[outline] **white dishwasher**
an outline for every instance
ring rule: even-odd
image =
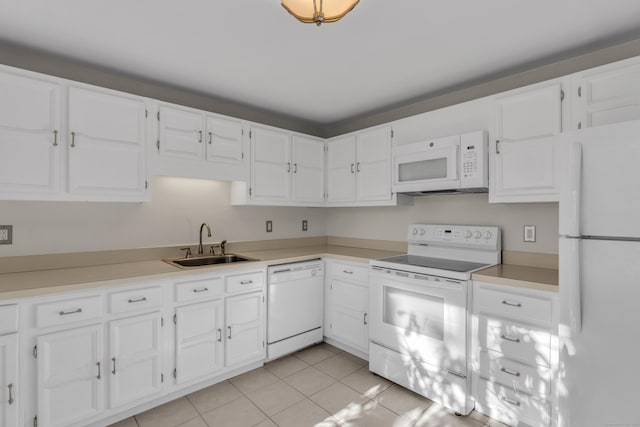
[[[267,342],[267,359],[272,360],[323,340],[323,304],[324,272],[323,263],[320,259],[312,261],[272,266],[268,268],[268,273]]]

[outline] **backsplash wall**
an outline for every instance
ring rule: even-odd
[[[414,198],[414,206],[355,208],[328,208],[327,225],[327,235],[332,236],[399,241],[406,241],[407,225],[413,223],[428,223],[478,225],[494,225],[502,228],[502,250],[558,254],[558,203],[496,204],[489,204],[487,194],[462,194],[460,195],[432,195]],[[523,242],[523,225],[536,225],[536,243]]]
[[[230,184],[226,182],[162,177],[155,177],[152,182],[152,201],[147,203],[28,202],[18,201],[0,201],[0,224],[13,224],[13,245],[0,245],[0,256],[14,256],[72,252],[182,245],[197,243],[200,224],[205,221],[211,226],[212,238],[203,236],[203,242],[218,242],[224,239],[231,241],[243,241],[321,236],[326,235],[326,211],[321,208],[307,208],[236,206],[230,206]],[[273,233],[265,233],[265,220],[273,220]],[[309,230],[305,232],[300,231],[303,218],[309,221]]]

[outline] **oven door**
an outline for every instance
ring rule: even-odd
[[[427,363],[441,370],[460,376],[467,376],[466,360],[467,348],[467,281],[456,280],[373,267],[370,276],[370,340],[383,346]]]
[[[393,147],[393,191],[398,193],[405,192],[415,192],[460,189],[459,153],[460,147],[459,135],[428,142],[423,142]]]

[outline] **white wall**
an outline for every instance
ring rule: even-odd
[[[489,204],[487,194],[466,194],[462,195],[432,195],[414,198],[414,206],[362,208],[328,208],[327,227],[327,235],[334,236],[385,240],[406,241],[407,225],[413,223],[458,224],[475,225],[493,225],[501,227],[503,235],[502,245],[504,250],[546,253],[558,253],[558,203],[500,204]],[[536,225],[537,239],[535,243],[523,243],[523,225]]]
[[[211,226],[213,237],[204,241],[217,242],[224,239],[231,241],[243,241],[301,237],[322,236],[326,235],[326,211],[321,208],[304,208],[231,206],[229,202],[230,184],[226,182],[157,177],[152,181],[152,201],[148,203],[21,202],[15,201],[0,201],[0,224],[13,224],[13,245],[0,245],[0,256],[16,256],[25,255],[180,245],[197,243],[200,224],[205,221]],[[265,233],[265,220],[273,220],[273,233]],[[309,220],[309,232],[301,232],[301,219]]]

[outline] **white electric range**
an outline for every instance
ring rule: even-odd
[[[474,408],[470,394],[469,355],[470,342],[468,309],[471,301],[471,273],[501,262],[501,235],[499,227],[420,224],[411,224],[408,230],[408,254],[370,261],[370,337],[369,366],[370,370],[466,416]]]

